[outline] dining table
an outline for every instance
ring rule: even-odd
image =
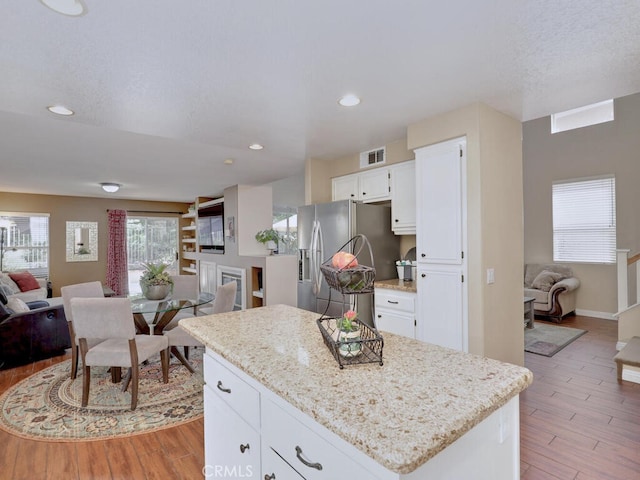
[[[137,333],[144,334],[162,335],[165,328],[171,322],[178,312],[192,309],[195,316],[197,308],[213,301],[214,297],[212,293],[204,292],[200,292],[196,298],[175,297],[169,296],[160,300],[150,300],[146,298],[141,294],[133,295],[129,297],[131,301],[133,317]]]

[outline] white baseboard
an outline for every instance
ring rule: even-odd
[[[629,368],[625,367],[623,370],[622,375],[622,379],[631,382],[635,383],[640,384],[640,371],[636,370],[630,370]]]
[[[606,312],[593,311],[589,310],[576,309],[576,314],[579,315],[592,317],[604,319],[609,320],[618,321],[614,313]]]

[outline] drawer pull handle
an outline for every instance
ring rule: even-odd
[[[225,393],[231,393],[231,389],[227,388],[224,388],[222,384],[222,381],[219,380],[217,384],[217,388],[221,391]]]
[[[386,301],[390,304],[397,304],[400,302],[396,301],[392,301],[388,300]]]
[[[312,463],[307,461],[303,458],[302,457],[302,449],[298,446],[295,447],[296,452],[296,456],[305,466],[316,469],[320,471],[324,467],[319,463]]]
[[[272,475],[266,474],[265,473],[264,480],[275,480],[276,478],[275,473],[270,474]]]
[[[240,447],[240,449],[241,453],[245,453],[245,451],[250,449],[250,445],[248,443],[245,445],[241,444]]]

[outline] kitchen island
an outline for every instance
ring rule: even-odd
[[[431,478],[458,478],[472,472],[472,478],[510,479],[519,477],[519,440],[518,395],[532,382],[532,373],[525,368],[471,355],[391,334],[384,334],[383,364],[350,365],[342,370],[323,342],[316,323],[319,314],[283,305],[276,305],[247,310],[180,320],[180,325],[205,344],[205,445],[206,469],[230,469],[254,478],[299,478],[298,471],[306,478],[396,479]]]

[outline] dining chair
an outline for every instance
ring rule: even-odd
[[[91,379],[90,370],[92,366],[126,367],[130,369],[123,386],[123,392],[132,384],[131,397],[131,410],[135,410],[138,398],[139,364],[147,360],[155,354],[160,353],[164,384],[168,382],[168,371],[169,359],[167,338],[159,335],[136,335],[130,299],[126,298],[76,298],[70,300],[75,332],[78,339],[84,370],[82,400],[82,406],[87,407]],[[90,348],[87,338],[104,338],[105,340]]]
[[[71,285],[61,287],[61,294],[63,301],[63,307],[69,331],[72,355],[71,378],[73,380],[77,377],[78,359],[78,349],[79,345],[74,330],[72,312],[70,306],[70,299],[75,297],[90,298],[100,298],[104,297],[102,285],[98,280],[93,282],[89,282]],[[91,338],[86,340],[91,348],[102,340],[95,338]]]
[[[199,281],[197,275],[171,275],[171,279],[173,280],[173,287],[171,297],[178,299],[194,299],[198,298],[199,292]],[[197,315],[198,311],[198,306],[193,306],[193,316],[187,311],[181,311],[174,318],[175,322],[177,322],[176,317],[182,318],[186,318]]]
[[[165,329],[164,334],[168,339],[170,350],[178,359],[192,374],[195,370],[188,360],[188,347],[203,347],[203,344],[193,337],[179,325],[175,325],[173,328]],[[223,285],[217,288],[215,297],[212,308],[212,314],[228,312],[232,311],[235,304],[237,287],[237,283],[234,281]],[[180,353],[177,347],[184,347],[185,354]]]

